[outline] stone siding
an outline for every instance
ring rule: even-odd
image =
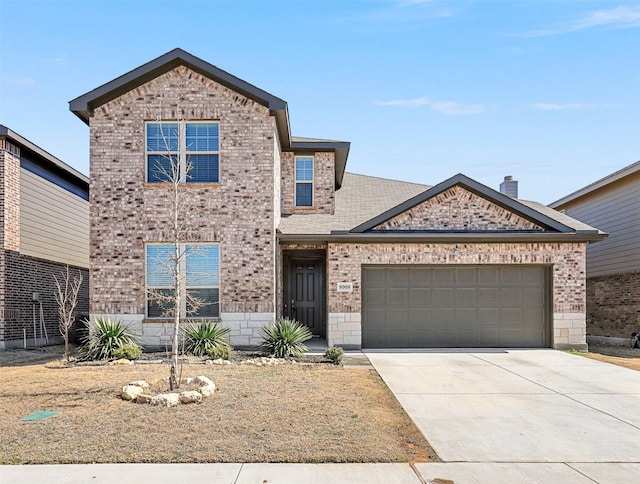
[[[361,283],[362,265],[375,264],[474,265],[483,264],[529,264],[550,266],[552,270],[552,280],[553,346],[559,348],[570,347],[582,349],[586,348],[585,314],[586,310],[585,289],[585,243],[536,243],[464,244],[379,244],[329,243],[328,248],[327,284],[330,344],[351,345],[361,333],[356,327],[361,313]],[[337,282],[352,282],[353,293],[337,293]],[[349,322],[348,334],[340,331],[342,321]],[[355,314],[355,320],[347,317]]]
[[[455,186],[396,216],[375,227],[373,230],[442,230],[477,231],[518,230],[541,231],[542,227],[487,200],[459,186]]]
[[[281,188],[281,209],[283,214],[302,213],[317,213],[334,214],[335,192],[335,155],[331,152],[315,152],[314,157],[313,207],[295,207],[295,156],[297,155],[292,152],[282,153]]]
[[[587,335],[592,336],[597,336],[629,339],[633,331],[640,331],[640,272],[630,272],[603,276],[591,277],[587,279]]]
[[[91,185],[90,189],[91,253],[91,314],[129,315],[135,321],[145,314],[145,243],[167,241],[169,192],[165,185],[145,183],[145,120],[214,120],[220,123],[220,183],[184,185],[186,240],[220,243],[220,306],[254,303],[273,315],[275,304],[275,237],[274,190],[277,154],[275,121],[267,108],[184,67],[179,67],[97,108],[91,120]]]

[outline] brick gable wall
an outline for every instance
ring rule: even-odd
[[[455,186],[377,226],[372,230],[507,230],[542,230],[542,227],[458,186]]]

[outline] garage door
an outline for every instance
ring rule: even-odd
[[[547,269],[543,267],[513,266],[364,266],[362,274],[362,317],[363,347],[372,348],[431,347],[549,347],[549,306]]]

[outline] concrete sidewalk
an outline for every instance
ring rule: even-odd
[[[624,464],[601,463],[593,464],[573,463],[444,463],[382,464],[113,464],[0,466],[0,484],[22,484],[27,483],[50,484],[110,483],[127,484],[173,484],[183,482],[193,482],[235,484],[289,484],[294,483],[317,484],[354,483],[381,484],[419,484],[452,481],[456,484],[472,483],[483,484],[510,483],[545,484],[555,483],[572,484],[591,484],[595,482],[605,484],[638,484],[640,474],[640,464]]]

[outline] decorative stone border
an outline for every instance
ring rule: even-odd
[[[179,393],[163,393],[156,395],[152,395],[144,392],[151,386],[146,381],[142,380],[131,382],[123,387],[120,395],[123,400],[138,403],[150,404],[156,406],[172,407],[180,404],[199,403],[205,398],[214,394],[216,387],[213,381],[207,377],[202,375],[194,378],[183,378],[180,383],[188,385],[194,384],[198,385],[198,390],[190,390]]]

